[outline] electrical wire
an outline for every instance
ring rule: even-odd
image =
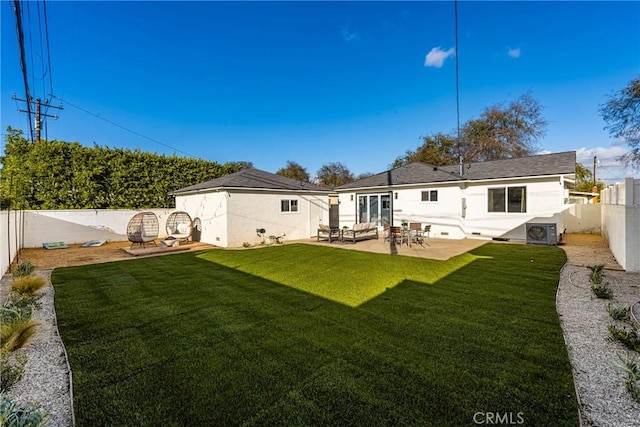
[[[191,154],[179,149],[138,132],[128,128],[113,121],[85,109],[55,95],[51,94],[49,95],[77,109],[97,118],[126,131],[133,134],[158,144],[190,157],[198,159],[199,157]]]
[[[16,16],[16,27],[20,52],[20,58],[21,68],[25,90],[25,96],[27,107],[28,119],[31,142],[35,141],[34,140],[33,128],[31,125],[31,103],[30,105],[31,98],[28,79],[27,67],[25,51],[23,26],[22,21],[20,0],[14,0],[14,12]]]

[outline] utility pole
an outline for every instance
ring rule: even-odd
[[[33,104],[35,105],[35,111],[31,111],[31,109],[23,110],[20,109],[17,111],[35,115],[35,129],[36,133],[35,138],[35,142],[39,142],[41,138],[42,117],[50,117],[56,120],[58,119],[58,115],[51,115],[41,112],[42,103],[39,98],[34,101],[32,99],[28,101],[24,99],[17,98],[15,94],[12,97],[12,99],[17,101],[26,102],[28,107]],[[55,108],[61,110],[63,109],[62,105],[56,106],[49,105],[49,101],[45,101],[45,106],[49,108]],[[29,122],[31,121],[31,117],[29,117]]]
[[[596,162],[597,158],[598,157],[594,156],[593,165],[593,173],[594,187],[598,188],[597,187],[596,172]]]

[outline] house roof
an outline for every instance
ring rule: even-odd
[[[483,180],[552,175],[571,175],[575,173],[576,153],[572,151],[508,159],[489,161],[464,165],[464,176],[459,175],[459,165],[441,166],[435,166],[419,162],[413,163],[337,187],[337,191],[359,188],[384,187],[402,185]]]
[[[206,190],[241,189],[279,190],[309,192],[328,192],[328,190],[315,184],[289,178],[278,175],[257,169],[247,169],[202,183],[179,189],[172,192],[173,195],[194,192],[200,192]]]

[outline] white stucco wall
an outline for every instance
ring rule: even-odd
[[[227,205],[228,193],[224,191],[194,194],[186,196],[176,196],[176,209],[187,212],[191,216],[192,220],[199,218],[201,223],[201,241],[207,243],[218,246],[224,247],[228,247]]]
[[[569,205],[564,205],[565,189],[560,177],[542,178],[519,179],[488,182],[479,182],[417,186],[401,188],[396,186],[392,193],[393,225],[399,225],[403,220],[432,225],[431,235],[435,237],[452,238],[463,238],[467,237],[482,238],[502,237],[517,240],[526,240],[526,222],[547,223],[557,223],[559,232],[563,230],[563,221],[561,213]],[[526,186],[526,213],[496,213],[488,212],[488,189],[507,186]],[[385,191],[369,192],[343,192],[339,194],[340,206],[340,225],[351,227],[356,221],[357,195],[382,193]],[[421,192],[430,190],[438,190],[438,202],[421,202]],[[466,208],[463,209],[463,198]]]
[[[562,217],[564,225],[568,233],[590,233],[601,234],[602,213],[601,205],[597,204],[571,204],[563,212]]]
[[[24,226],[29,233],[25,233],[23,247],[41,247],[42,243],[62,241],[68,244],[85,243],[92,240],[127,241],[126,229],[129,221],[135,214],[145,211],[151,211],[157,215],[159,222],[159,237],[166,237],[165,224],[168,215],[176,209],[115,210],[77,209],[79,210],[33,210],[25,211]]]
[[[196,194],[176,197],[176,205],[178,209],[186,211],[194,218],[200,217],[202,225],[202,234],[201,241],[223,247],[240,247],[246,242],[252,245],[257,245],[264,240],[268,241],[269,236],[284,236],[285,240],[307,239],[317,234],[318,224],[328,223],[328,194],[319,193],[315,194],[255,190],[244,191],[234,190]],[[298,201],[298,212],[281,212],[281,203],[282,199]],[[264,235],[258,235],[257,229],[265,229]]]
[[[21,241],[23,235],[22,228],[23,211],[0,211],[0,275],[4,274],[8,269],[18,252],[18,248],[22,246]]]
[[[258,244],[270,235],[279,236],[285,235],[285,240],[292,240],[307,239],[315,235],[319,224],[328,222],[328,205],[329,199],[327,194],[317,194],[262,192],[242,192],[234,191],[228,201],[228,222],[229,226],[228,241],[228,247],[239,247],[245,242],[252,244]],[[298,212],[281,212],[281,200],[298,200]],[[264,236],[258,236],[256,229],[265,229]]]

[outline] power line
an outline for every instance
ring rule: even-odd
[[[45,29],[45,36],[47,52],[47,65],[49,76],[49,92],[52,93],[54,92],[53,89],[52,70],[51,63],[50,49],[49,34],[48,24],[47,11],[46,2],[43,0],[43,10]]]
[[[189,157],[198,158],[198,157],[157,140],[157,139],[150,137],[128,128],[113,121],[85,109],[55,95],[51,94],[49,95],[77,109],[95,117],[115,126],[135,135],[141,137],[175,151],[183,154]]]
[[[21,8],[19,0],[14,0],[14,12],[16,16],[16,25],[20,54],[20,59],[21,67],[25,89],[25,96],[27,100],[31,99],[29,87],[24,41],[24,36],[21,12]],[[31,125],[31,107],[30,102],[27,102],[29,129],[32,143],[34,139],[33,129]]]

